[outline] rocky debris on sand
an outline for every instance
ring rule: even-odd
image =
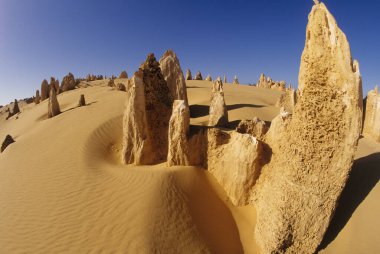
[[[299,95],[292,115],[284,111],[274,120],[266,136],[265,141],[272,151],[271,160],[261,169],[261,174],[254,187],[251,198],[257,209],[257,222],[255,230],[255,238],[264,253],[314,253],[321,242],[336,209],[338,200],[346,183],[350,173],[360,133],[362,119],[360,85],[360,73],[358,63],[352,60],[349,45],[345,35],[339,28],[334,18],[323,3],[313,6],[307,27],[305,48],[302,55],[299,78]],[[277,127],[277,132],[271,129]]]
[[[42,82],[41,87],[41,101],[42,101],[48,98],[49,96],[49,85],[47,80],[45,78]]]
[[[128,86],[127,93],[127,99],[123,123],[123,142],[122,161],[127,164],[133,163],[137,165],[146,164],[153,164],[161,162],[167,159],[168,149],[168,132],[169,122],[172,111],[173,100],[168,86],[162,74],[158,62],[153,54],[149,54],[146,60],[135,74]]]
[[[187,95],[186,84],[182,70],[178,59],[176,55],[172,50],[167,50],[164,54],[159,61],[161,69],[162,74],[170,90],[173,100],[184,100],[188,106],[188,99]]]
[[[245,134],[249,134],[258,139],[259,140],[263,140],[265,135],[268,131],[269,127],[265,122],[256,117],[252,119],[254,120],[242,120],[237,127],[236,130],[239,133]]]
[[[72,73],[68,73],[63,79],[61,83],[61,88],[62,92],[64,92],[75,89],[76,81],[73,74]]]
[[[199,70],[196,74],[195,78],[193,79],[196,80],[203,80],[203,79],[202,75],[200,71]]]
[[[126,71],[122,71],[119,76],[120,79],[128,79],[128,75]]]
[[[79,107],[86,106],[86,102],[85,99],[84,94],[81,94],[78,105]]]
[[[184,100],[175,100],[173,104],[173,108],[171,117],[169,123],[169,138],[168,155],[167,160],[168,166],[186,166],[190,165],[189,156],[189,148],[188,141],[190,121],[190,115],[189,108],[187,104]]]
[[[376,86],[375,89],[368,92],[366,100],[366,107],[365,114],[363,131],[363,135],[372,139],[376,141],[376,142],[380,142],[380,95],[378,90],[378,86]]]
[[[35,104],[39,104],[40,102],[40,98],[41,100],[39,91],[37,88],[36,93],[35,100]]]
[[[57,99],[56,90],[54,89],[50,89],[50,92],[48,104],[48,118],[51,118],[61,113],[59,104]]]
[[[209,120],[208,125],[211,126],[217,126],[222,127],[228,124],[228,113],[224,98],[223,84],[220,80],[216,80],[213,84],[211,99],[211,101],[209,111]]]
[[[239,82],[237,76],[235,75],[234,77],[233,84],[239,84]]]
[[[190,70],[191,69],[187,69],[186,74],[186,80],[192,80],[192,74]]]
[[[119,83],[116,85],[116,89],[120,91],[124,91],[125,93],[126,89],[126,88],[124,84],[123,83]]]
[[[204,79],[207,81],[212,81],[212,79],[211,75],[206,75],[208,76]]]
[[[7,135],[3,142],[1,147],[1,151],[0,151],[1,153],[11,144],[15,142],[13,138],[9,135]]]
[[[261,168],[261,160],[263,148],[262,143],[250,134],[242,134],[234,131],[230,132],[223,131],[219,129],[209,129],[207,138],[208,142],[207,159],[208,170],[216,179],[226,192],[232,203],[236,206],[243,206],[249,204],[250,190],[251,190],[260,174]]]

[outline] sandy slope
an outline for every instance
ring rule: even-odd
[[[125,93],[113,90],[106,86],[106,82],[96,81],[91,86],[60,94],[58,98],[63,114],[47,120],[47,100],[38,105],[21,105],[22,112],[17,120],[13,117],[5,122],[5,114],[0,115],[0,141],[9,133],[17,140],[0,157],[0,253],[128,253],[256,253],[260,252],[254,241],[255,209],[251,206],[236,208],[231,205],[222,189],[205,170],[193,167],[166,168],[164,164],[148,167],[123,166],[119,162],[119,156]],[[322,253],[373,253],[380,249],[376,236],[380,235],[379,208],[380,187],[376,185],[380,172],[380,146],[362,138],[353,175],[323,247],[327,246]],[[232,128],[237,125],[239,119],[258,117],[269,122],[280,110],[274,106],[280,92],[245,86],[225,85],[225,93]],[[207,124],[207,118],[211,83],[204,81],[189,81],[187,85],[192,114],[192,124]],[[85,95],[88,107],[76,108],[81,92]]]

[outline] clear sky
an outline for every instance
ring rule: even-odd
[[[5,104],[15,98],[23,98],[33,96],[44,78],[56,77],[60,79],[70,71],[76,76],[84,76],[89,73],[107,75],[118,74],[125,69],[131,76],[149,52],[155,53],[158,60],[166,49],[172,48],[177,53],[184,71],[189,67],[194,74],[199,69],[205,76],[210,73],[214,78],[226,74],[230,81],[236,73],[241,83],[256,83],[262,71],[276,80],[283,80],[293,84],[297,84],[300,57],[304,46],[307,17],[313,4],[313,0],[263,0],[259,1],[221,0],[186,1],[174,0],[92,0],[0,0],[0,104]],[[359,60],[365,93],[380,81],[380,1],[370,0],[329,0],[324,1],[349,39],[353,57]]]

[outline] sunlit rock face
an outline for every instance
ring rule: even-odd
[[[253,190],[252,201],[256,204],[258,215],[255,236],[264,253],[314,253],[321,241],[337,206],[337,202],[345,185],[350,172],[361,128],[362,111],[361,104],[361,80],[357,61],[352,61],[349,45],[345,35],[339,28],[334,18],[323,3],[314,5],[309,16],[309,22],[307,27],[305,47],[302,56],[299,77],[299,83],[300,95],[295,106],[293,115],[285,112],[274,120],[265,140],[273,152],[270,162],[262,168],[261,174]],[[276,128],[277,132],[271,129]]]

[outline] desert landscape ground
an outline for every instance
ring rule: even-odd
[[[4,141],[0,155],[0,253],[310,253],[378,253],[380,229],[380,184],[380,98],[377,87],[369,93],[363,104],[362,83],[358,62],[352,59],[348,41],[325,5],[316,1],[309,16],[305,45],[301,60],[298,90],[282,81],[274,81],[262,73],[256,85],[240,84],[237,75],[228,83],[225,77],[212,78],[198,72],[192,77],[190,70],[184,72],[175,53],[170,49],[159,59],[152,54],[142,58],[140,67],[130,78],[125,70],[117,77],[89,76],[78,80],[70,73],[59,83],[56,79],[44,80],[33,98],[13,102],[0,108],[0,141]]]

